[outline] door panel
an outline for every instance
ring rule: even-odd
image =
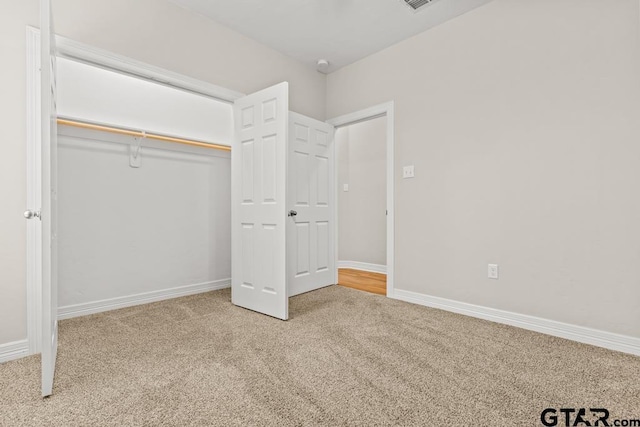
[[[42,245],[42,364],[42,395],[46,397],[52,394],[57,354],[58,332],[57,310],[58,306],[57,253],[57,150],[56,71],[55,40],[51,7],[51,0],[41,0],[41,64],[41,131],[42,193],[41,197]]]
[[[295,259],[296,263],[296,268],[294,278],[308,275],[310,270],[310,228],[308,222],[303,222],[297,221],[294,228],[295,233],[296,255]]]
[[[283,83],[236,100],[234,106],[235,135],[232,152],[232,302],[236,305],[284,320],[288,320],[288,301],[286,268],[286,178],[288,123],[288,83]]]
[[[287,224],[288,236],[288,259],[289,295],[292,296],[333,284],[335,257],[333,208],[334,182],[333,126],[295,113],[290,113],[289,168],[290,185],[288,199],[289,209],[296,211],[297,215],[290,217]]]
[[[329,243],[331,239],[329,228],[329,221],[318,221],[316,224],[317,246],[317,271],[321,272],[329,268],[329,259],[330,247]]]

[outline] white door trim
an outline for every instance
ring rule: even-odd
[[[387,151],[386,168],[387,218],[387,297],[394,296],[394,235],[394,178],[395,174],[394,169],[394,101],[389,102],[327,120],[327,122],[338,128],[380,117],[386,116],[387,120],[386,129]],[[335,282],[338,283],[338,226],[338,205],[337,200],[338,194],[337,190],[334,194],[334,210],[335,226],[334,230],[335,256]],[[335,169],[335,182],[338,182],[337,175],[337,166]],[[334,144],[334,155],[336,155],[336,144]]]
[[[27,205],[25,209],[38,209],[41,205],[41,167],[40,154],[41,150],[40,89],[40,31],[32,27],[27,27],[26,35],[27,39],[27,78],[26,97],[27,110],[26,125],[26,162]],[[27,318],[27,332],[28,354],[35,354],[41,352],[42,298],[42,289],[40,285],[42,276],[41,253],[42,244],[41,225],[39,221],[31,220],[26,223],[27,237],[26,252]]]
[[[65,38],[57,36],[56,41],[59,56],[83,62],[92,65],[195,93],[231,103],[244,94],[189,77]],[[40,132],[40,69],[40,30],[30,26],[26,26],[26,37],[27,84],[26,91],[27,104],[26,119],[26,153],[27,209],[36,209],[40,204],[41,195]],[[29,355],[41,352],[42,314],[41,298],[42,294],[41,284],[42,270],[40,251],[42,246],[40,225],[37,221],[27,221],[26,263],[27,305],[27,336]]]

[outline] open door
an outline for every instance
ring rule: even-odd
[[[292,214],[287,224],[289,296],[293,296],[334,284],[335,280],[335,249],[334,238],[335,234],[334,207],[335,176],[334,169],[334,149],[333,145],[335,130],[332,125],[295,113],[290,113],[289,158],[289,174],[288,205]]]
[[[232,150],[232,302],[236,305],[284,320],[288,320],[288,301],[286,267],[286,201],[288,117],[288,83],[285,82],[239,99],[234,104],[235,135]]]
[[[40,18],[41,30],[41,135],[42,188],[40,218],[42,222],[42,356],[42,395],[46,397],[52,394],[58,343],[57,296],[58,298],[57,267],[57,150],[56,75],[55,41],[51,5],[51,0],[41,0],[41,14]]]

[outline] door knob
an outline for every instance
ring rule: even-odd
[[[297,215],[297,211],[293,210],[290,210],[288,214],[289,217],[295,217]]]
[[[26,219],[30,219],[37,218],[41,219],[41,215],[40,211],[38,211],[26,210],[23,215]]]

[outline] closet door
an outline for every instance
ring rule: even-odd
[[[242,98],[236,101],[234,107],[235,134],[232,149],[232,302],[236,305],[284,320],[288,320],[288,301],[286,269],[286,204],[288,105],[288,83],[285,82]]]
[[[288,236],[288,259],[289,295],[292,296],[334,284],[335,280],[334,207],[334,152],[333,145],[335,129],[332,125],[295,113],[290,113],[289,158],[289,178],[288,203],[291,215],[287,224]]]
[[[55,41],[51,5],[51,0],[41,0],[40,26],[41,30],[41,137],[42,187],[40,218],[42,222],[42,356],[42,396],[48,396],[52,394],[57,353],[58,333],[57,305],[58,300],[57,259],[57,121],[56,104],[56,70]]]

